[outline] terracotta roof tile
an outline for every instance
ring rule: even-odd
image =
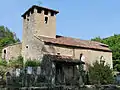
[[[44,56],[49,58],[49,60],[51,60],[55,62],[63,63],[67,63],[78,64],[83,64],[85,63],[79,60],[74,59],[70,56],[61,55],[57,55],[45,54]]]
[[[107,51],[111,52],[111,51],[108,46],[108,45],[98,42],[87,40],[82,40],[74,38],[61,36],[56,36],[56,38],[51,38],[38,36],[37,38],[41,39],[42,40],[47,43],[55,44],[69,46],[74,47],[78,47],[90,49],[100,50]]]

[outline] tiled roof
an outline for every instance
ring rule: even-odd
[[[69,63],[74,64],[83,64],[85,63],[79,60],[74,59],[70,56],[60,55],[56,55],[46,54],[43,56],[48,58],[46,59],[50,58],[48,59],[51,60],[55,62],[64,63],[68,63],[71,64]]]
[[[98,50],[107,51],[111,52],[111,51],[108,46],[108,45],[98,42],[94,41],[86,40],[82,40],[74,38],[61,36],[56,36],[56,38],[51,38],[38,36],[37,38],[38,38],[45,42],[46,43],[48,43],[55,44],[68,46],[82,48],[91,49]]]

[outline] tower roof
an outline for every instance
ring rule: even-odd
[[[26,11],[22,16],[23,17],[29,12],[35,8],[38,9],[47,10],[55,13],[55,14],[59,13],[59,11],[48,8],[40,6],[34,5]]]

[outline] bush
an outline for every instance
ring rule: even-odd
[[[3,60],[0,60],[0,66],[7,66],[7,61]]]
[[[100,63],[97,61],[94,63],[93,63],[92,67],[90,64],[89,66],[88,70],[89,68],[89,79],[91,84],[109,84],[113,83],[114,79],[113,80],[113,75],[112,71],[109,66],[110,65],[105,65],[104,63]]]
[[[9,67],[16,68],[22,68],[24,64],[23,61],[23,57],[22,56],[18,56],[18,58],[13,60],[10,60],[9,63]]]
[[[1,80],[3,80],[6,72],[7,70],[7,62],[6,61],[1,59],[0,62],[0,77],[2,77]],[[1,81],[0,84],[2,83]]]
[[[36,60],[27,60],[25,64],[25,67],[31,66],[29,67],[35,67],[40,66],[40,61]]]

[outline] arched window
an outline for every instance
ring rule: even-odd
[[[6,54],[7,52],[5,48],[4,51],[4,57],[2,58],[6,59]]]
[[[6,54],[6,48],[4,51],[4,54]]]
[[[105,59],[102,55],[100,58],[100,63],[104,63],[105,61]]]
[[[48,17],[45,17],[45,19],[44,23],[47,24],[48,22]]]

